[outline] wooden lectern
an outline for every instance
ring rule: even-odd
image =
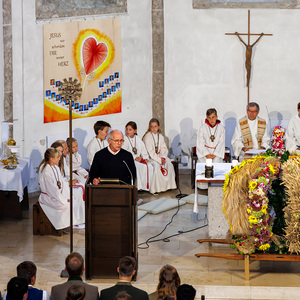
[[[111,278],[118,277],[117,270],[119,259],[124,256],[131,256],[135,258],[138,266],[137,253],[137,205],[136,207],[137,193],[136,186],[116,184],[109,184],[91,185],[87,184],[85,196],[85,218],[86,266],[86,279],[99,278]]]

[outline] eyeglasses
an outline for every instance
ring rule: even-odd
[[[258,113],[258,111],[257,110],[253,111],[248,109],[247,111],[251,113]]]
[[[125,141],[123,139],[121,140],[116,140],[110,139],[114,142],[120,144],[121,144]]]

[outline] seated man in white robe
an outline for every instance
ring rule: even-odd
[[[95,153],[103,149],[108,146],[108,143],[106,139],[107,136],[111,127],[110,124],[104,121],[97,121],[94,125],[94,130],[96,135],[89,143],[86,148],[87,150],[87,159],[90,166],[91,166],[94,158]]]
[[[234,155],[237,159],[238,157],[240,162],[244,159],[248,159],[253,156],[245,153],[251,149],[265,149],[269,148],[270,140],[266,128],[266,121],[258,116],[259,111],[260,109],[258,104],[254,102],[250,102],[247,106],[247,115],[240,119],[237,124],[232,138],[231,143]]]
[[[216,109],[211,108],[206,111],[206,116],[205,123],[200,127],[197,138],[197,155],[199,162],[204,163],[206,162],[206,159],[212,159],[212,163],[222,163],[224,158],[225,150],[225,131],[224,127],[220,123],[222,122],[218,118]],[[205,183],[201,183],[197,186],[202,189],[207,189],[209,184]]]
[[[290,153],[297,152],[299,155],[300,153],[300,101],[297,106],[298,112],[289,122],[286,134],[286,150],[290,152]]]

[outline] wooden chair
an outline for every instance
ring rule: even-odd
[[[44,212],[42,208],[39,203],[35,203],[37,204],[33,204],[33,235],[50,235],[61,236],[63,232],[63,230],[56,230]]]

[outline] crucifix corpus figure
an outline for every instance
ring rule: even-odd
[[[250,80],[251,76],[251,65],[252,53],[252,49],[255,45],[261,39],[264,34],[265,33],[261,33],[257,39],[253,44],[246,44],[240,36],[238,32],[235,32],[235,34],[244,45],[245,45],[246,49],[245,63],[245,67],[247,72],[247,87],[249,87]]]
[[[253,48],[259,41],[263,36],[272,36],[272,34],[262,33],[250,33],[250,10],[248,10],[248,33],[237,33],[239,32],[231,33],[225,33],[225,35],[236,35],[243,44],[244,45],[246,49],[245,66],[247,74],[247,100],[249,104],[250,94],[250,87],[249,89],[251,76],[252,60],[252,52]],[[253,36],[259,36],[253,44],[250,43],[250,37]],[[244,42],[244,40],[240,37],[243,36],[247,36],[248,38],[248,43]]]

